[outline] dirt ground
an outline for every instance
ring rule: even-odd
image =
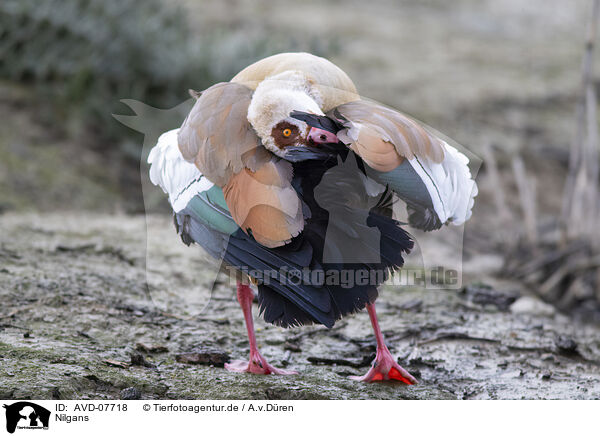
[[[420,385],[362,384],[347,378],[367,372],[376,344],[365,312],[344,319],[331,329],[313,326],[286,330],[256,321],[260,348],[272,364],[299,371],[299,376],[261,376],[229,373],[218,365],[228,358],[245,358],[249,352],[242,315],[228,280],[221,276],[211,297],[209,292],[215,271],[198,248],[187,248],[177,239],[169,216],[141,216],[58,213],[44,215],[11,213],[0,216],[0,300],[0,399],[104,399],[127,398],[220,399],[417,399],[600,398],[600,327],[579,324],[545,304],[527,297],[519,300],[509,285],[470,284],[460,291],[424,291],[416,288],[385,286],[377,303],[382,327],[393,355],[420,380]],[[186,353],[210,359],[216,366],[185,363]]]

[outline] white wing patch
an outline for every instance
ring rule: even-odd
[[[442,223],[450,222],[456,225],[461,225],[471,217],[474,198],[478,193],[478,189],[468,166],[469,159],[455,148],[444,142],[445,156],[441,163],[435,163],[426,158],[415,157],[409,161],[412,166],[424,183],[431,197],[435,211]]]
[[[170,202],[174,211],[179,212],[184,209],[192,198],[200,192],[210,189],[213,185],[198,169],[195,165],[184,160],[178,147],[177,136],[179,129],[175,129],[164,133],[159,137],[157,145],[152,148],[148,157],[148,162],[151,166],[149,172],[150,179],[153,184],[161,187],[164,192],[168,194]]]

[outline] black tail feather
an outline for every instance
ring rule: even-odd
[[[268,280],[259,280],[259,307],[264,319],[268,322],[285,327],[318,323],[330,327],[342,317],[360,310],[368,303],[374,302],[378,295],[377,287],[389,277],[390,271],[396,270],[403,265],[403,254],[409,252],[413,245],[411,238],[393,219],[373,213],[370,213],[367,224],[378,229],[382,235],[379,242],[380,262],[367,264],[338,263],[326,264],[322,262],[324,240],[320,237],[325,231],[321,228],[323,223],[308,223],[303,234],[303,249],[312,251],[313,255],[309,263],[298,264],[275,254],[273,250],[261,246],[241,231],[231,236],[225,259],[231,265],[246,269],[250,274],[259,277],[267,270],[270,275]],[[375,248],[363,245],[356,249],[371,250]],[[367,277],[367,283],[356,283],[361,278]],[[326,280],[332,278],[331,283]]]
[[[378,286],[388,279],[390,273],[400,268],[404,263],[403,254],[409,253],[413,246],[412,238],[391,215],[391,196],[386,191],[377,199],[368,196],[355,172],[346,178],[332,174],[319,190],[319,200],[331,209],[325,210],[315,199],[315,187],[320,184],[324,174],[340,163],[337,158],[324,161],[306,161],[294,164],[293,186],[310,211],[301,234],[284,246],[276,248],[265,248],[240,229],[230,235],[226,246],[219,250],[225,263],[255,278],[258,283],[258,298],[260,311],[266,321],[284,327],[316,323],[331,327],[343,316],[359,311],[378,297]],[[196,223],[192,213],[190,218],[178,214],[176,223],[184,237],[200,243],[207,242],[206,231]],[[367,261],[352,255],[356,253],[366,254]],[[365,237],[366,233],[380,236],[375,238]],[[222,245],[226,239],[221,237]]]

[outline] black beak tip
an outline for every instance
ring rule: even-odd
[[[290,117],[304,122],[311,127],[315,127],[335,134],[344,127],[336,121],[324,115],[320,115],[312,114],[300,111],[295,110],[290,113]]]

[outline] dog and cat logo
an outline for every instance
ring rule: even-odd
[[[49,425],[50,416],[51,412],[45,408],[34,403],[25,401],[21,401],[8,405],[4,405],[6,416],[6,429],[10,434],[14,433],[16,429],[42,429],[47,430]]]

